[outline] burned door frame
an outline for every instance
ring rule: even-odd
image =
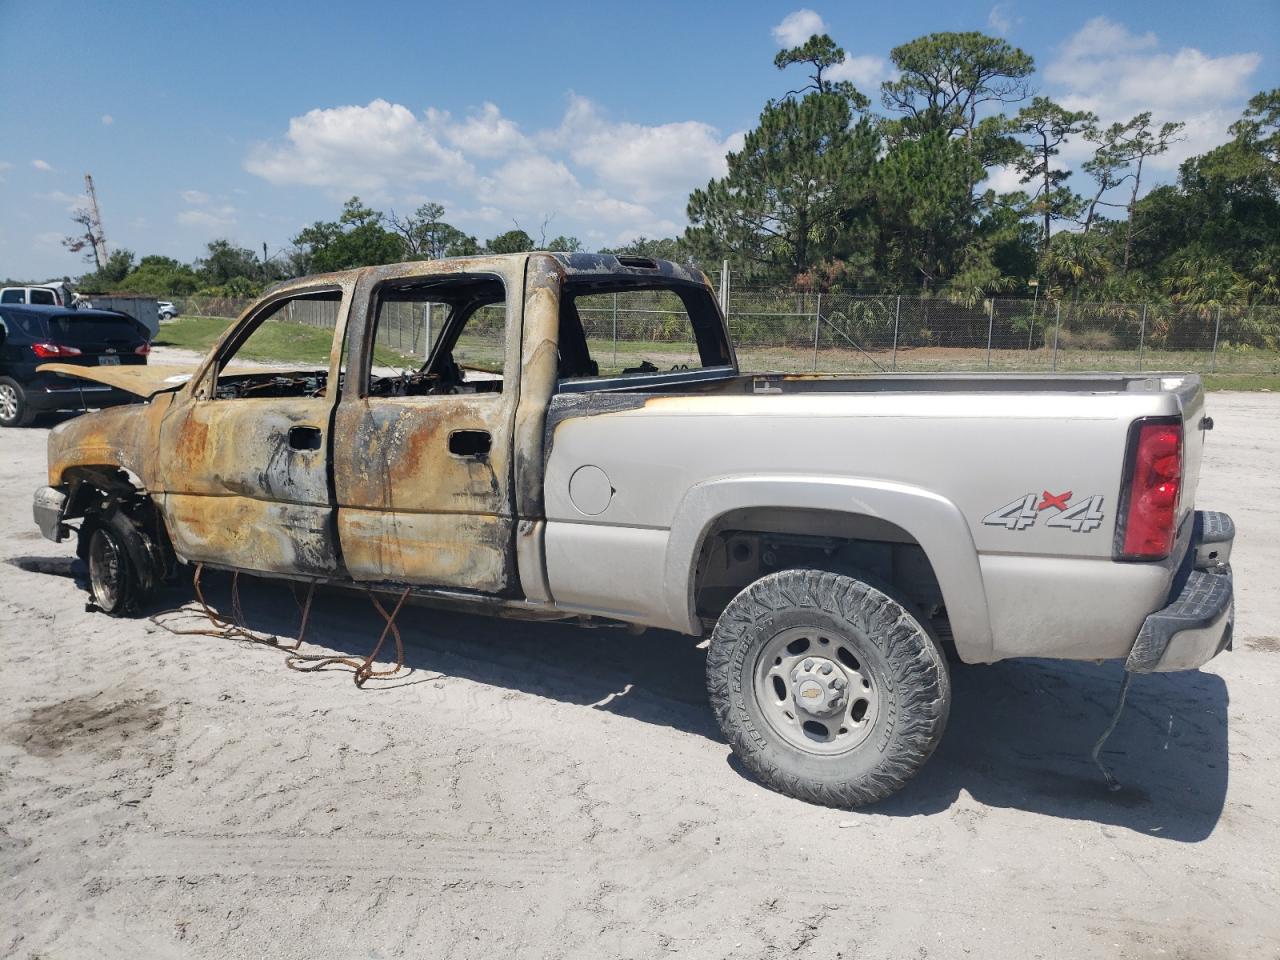
[[[160,429],[160,474],[165,518],[176,552],[189,561],[262,573],[327,579],[342,576],[329,465],[333,412],[338,400],[343,346],[357,275],[313,278],[284,287],[260,301],[229,327],[163,416]],[[330,347],[326,390],[322,397],[216,398],[216,381],[221,366],[237,352],[276,306],[286,301],[333,292],[341,294]]]
[[[516,504],[512,450],[517,408],[521,398],[521,333],[526,260],[479,257],[459,260],[418,262],[367,269],[361,276],[353,300],[346,368],[353,373],[336,411],[333,472],[337,502],[337,526],[346,569],[353,580],[372,583],[403,583],[429,588],[455,589],[502,596],[519,596],[521,589],[515,558]],[[503,387],[502,392],[398,397],[369,396],[366,372],[370,367],[379,288],[391,282],[487,276],[502,282],[505,296]],[[489,433],[488,455],[469,455],[451,449],[450,437],[460,432]]]

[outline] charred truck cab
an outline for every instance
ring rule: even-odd
[[[50,433],[48,486],[36,493],[35,519],[50,540],[77,534],[97,606],[114,615],[137,611],[151,588],[183,563],[414,596],[424,601],[525,618],[598,618],[710,637],[706,680],[719,725],[745,765],[770,787],[817,802],[854,807],[898,790],[931,754],[944,729],[952,695],[944,648],[970,663],[1024,656],[1125,660],[1131,672],[1196,668],[1229,644],[1232,618],[1229,517],[1195,511],[1194,492],[1208,419],[1195,375],[929,376],[832,377],[741,374],[713,290],[699,271],[648,258],[536,253],[395,264],[281,283],[237,320],[197,367],[42,367],[127,392],[145,401],[62,423]],[[315,351],[315,327],[333,332],[326,351]]]

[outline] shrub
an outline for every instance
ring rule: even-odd
[[[1112,350],[1116,349],[1116,337],[1111,331],[1099,329],[1073,330],[1063,329],[1058,332],[1058,343],[1061,348],[1079,350],[1094,350],[1099,351]]]

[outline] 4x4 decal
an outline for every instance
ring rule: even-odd
[[[1060,494],[1053,494],[1046,490],[1040,495],[1029,493],[997,509],[983,518],[984,525],[1004,527],[1009,530],[1022,530],[1034,525],[1045,510],[1057,510],[1047,515],[1045,526],[1069,529],[1073,532],[1089,532],[1101,526],[1104,519],[1102,509],[1103,495],[1090,495],[1070,503],[1073,492],[1069,490]]]

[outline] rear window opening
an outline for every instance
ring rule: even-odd
[[[146,329],[136,321],[126,316],[92,315],[86,316],[70,314],[44,318],[47,330],[45,335],[51,340],[62,344],[79,345],[103,343],[136,345],[148,339]]]
[[[682,380],[709,370],[732,370],[732,356],[715,299],[703,285],[660,279],[615,277],[606,279],[571,279],[565,283],[560,300],[558,373],[561,391],[570,392],[611,388],[634,389],[658,380]],[[620,258],[620,262],[644,261],[648,258]]]

